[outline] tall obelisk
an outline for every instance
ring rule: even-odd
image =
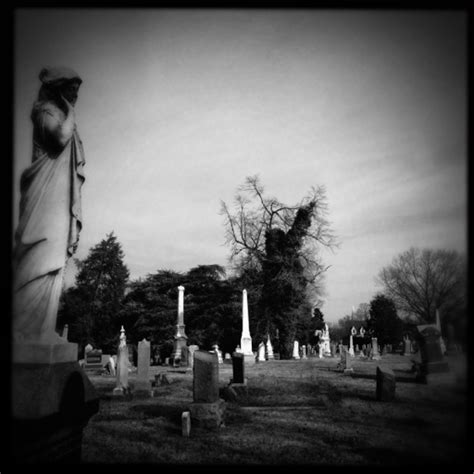
[[[183,348],[187,348],[186,347],[187,336],[185,335],[184,314],[184,287],[179,285],[178,290],[178,313],[177,320],[176,333],[174,337],[174,347],[172,356],[173,366],[179,360],[181,364],[187,362],[183,358],[187,356],[183,354]]]
[[[242,327],[241,342],[240,346],[242,351],[244,355],[244,363],[255,363],[255,357],[252,350],[252,340],[250,335],[249,326],[248,301],[247,303],[247,292],[244,288],[243,292],[242,309]]]

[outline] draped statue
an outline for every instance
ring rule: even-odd
[[[56,319],[63,282],[63,274],[68,260],[76,251],[82,225],[81,216],[81,187],[84,181],[83,168],[85,161],[82,144],[76,128],[74,108],[82,81],[76,72],[68,68],[44,68],[40,73],[39,77],[42,84],[31,114],[33,125],[33,144],[32,163],[22,174],[20,184],[21,191],[19,222],[15,235],[15,246],[13,254],[13,336],[15,342],[62,342],[56,331]]]

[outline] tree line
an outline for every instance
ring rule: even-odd
[[[241,339],[242,289],[247,289],[252,339],[255,347],[269,336],[281,358],[291,358],[293,341],[297,339],[302,344],[315,344],[318,339],[313,333],[325,325],[321,299],[324,295],[324,276],[327,269],[320,255],[321,247],[335,249],[339,246],[327,219],[328,207],[324,187],[312,188],[301,201],[293,205],[286,205],[274,197],[269,197],[257,176],[247,178],[237,192],[232,206],[222,201],[221,212],[224,219],[226,243],[230,246],[230,274],[221,266],[216,264],[198,265],[185,273],[163,268],[131,282],[121,245],[113,232],[91,249],[84,261],[75,260],[78,270],[75,285],[63,292],[58,317],[58,329],[69,324],[69,339],[78,343],[81,348],[89,343],[108,352],[115,352],[120,325],[124,325],[129,341],[138,341],[146,337],[164,358],[171,354],[177,319],[178,286],[185,286],[185,324],[188,343],[209,349],[216,343],[225,352],[232,352]],[[433,322],[436,308],[440,309],[445,324],[449,322],[461,325],[465,314],[465,260],[457,252],[410,249],[381,270],[377,280],[385,289],[369,303],[361,304],[355,314],[347,315],[331,326],[331,338],[337,340],[347,337],[355,319],[361,322],[371,334],[377,334],[381,343],[400,339],[407,322]]]

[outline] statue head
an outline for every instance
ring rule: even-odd
[[[47,67],[42,69],[39,75],[39,78],[42,84],[39,95],[39,100],[51,100],[55,101],[59,104],[61,104],[61,97],[64,97],[72,106],[76,103],[78,95],[78,91],[82,81],[81,77],[72,69],[64,67]]]

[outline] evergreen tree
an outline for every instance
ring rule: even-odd
[[[370,303],[370,311],[369,309],[370,318],[368,321],[368,325],[369,335],[377,337],[379,345],[391,344],[396,345],[402,341],[403,333],[403,322],[398,316],[394,301],[382,294],[378,294]]]
[[[120,244],[113,232],[90,250],[88,256],[83,261],[75,260],[79,270],[76,279],[76,285],[64,293],[58,318],[58,327],[69,323],[69,339],[78,342],[83,348],[88,342],[106,352],[115,350],[117,339],[122,322],[119,317],[122,302],[129,276],[129,272],[123,261],[124,254]]]

